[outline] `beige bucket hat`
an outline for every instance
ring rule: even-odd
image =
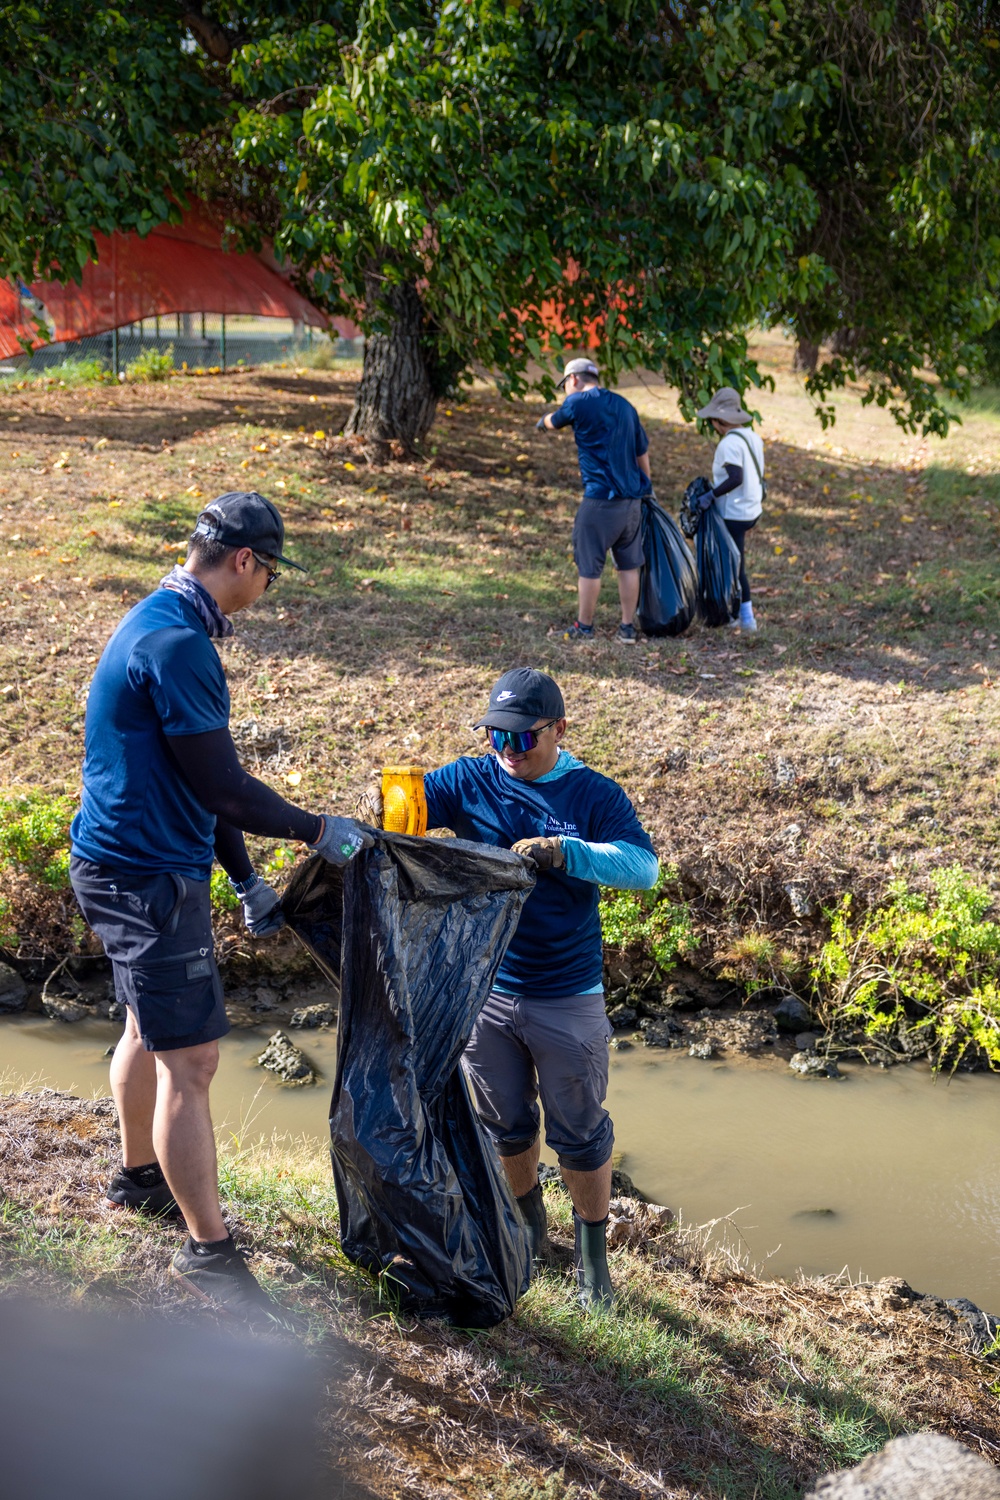
[[[753,422],[752,416],[742,408],[740,395],[733,387],[723,387],[715,393],[708,404],[696,412],[698,419],[716,419],[734,425],[740,425]]]

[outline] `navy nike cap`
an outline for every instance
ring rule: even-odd
[[[546,674],[534,669],[518,668],[505,673],[495,684],[491,691],[487,713],[472,728],[488,727],[518,731],[528,730],[539,720],[559,719],[565,716],[565,707],[562,693],[555,681]]]
[[[220,542],[223,546],[246,547],[300,571],[309,570],[281,554],[284,543],[284,528],[282,519],[276,507],[259,492],[227,492],[214,499],[200,514],[193,535]]]

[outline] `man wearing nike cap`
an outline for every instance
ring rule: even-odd
[[[566,390],[566,398],[556,411],[541,418],[535,426],[546,431],[573,426],[584,492],[573,526],[573,550],[578,572],[578,618],[564,634],[566,641],[582,642],[594,638],[594,619],[606,556],[610,549],[617,572],[622,621],[616,639],[624,645],[636,642],[634,618],[638,603],[643,552],[641,538],[641,498],[652,490],[647,438],[634,407],[621,396],[600,386],[598,368],[588,357],[570,360],[558,385]]]
[[[219,1038],[230,1029],[213,949],[209,882],[214,859],[229,876],[252,936],[273,935],[284,923],[276,892],[254,873],[243,833],[303,841],[333,863],[344,864],[371,836],[352,820],[308,813],[244,771],[229,731],[229,691],[213,641],[234,634],[229,616],[259,600],[279,575],[278,564],[306,571],[283,555],[284,527],[276,507],[257,492],[229,492],[212,502],[199,516],[183,566],[177,566],[121,620],[98,663],[88,695],[81,808],[72,825],[71,880],[82,911],[112,961],[117,999],[126,1006],[126,1026],[111,1063],[111,1083],[121,1128],[123,1163],[105,1191],[109,1205],[186,1221],[190,1237],[171,1262],[174,1275],[199,1298],[251,1318],[273,1307],[234,1244],[221,1214],[209,1088],[217,1066]]]
[[[567,723],[562,692],[550,675],[523,667],[504,674],[492,688],[487,712],[474,727],[487,729],[491,754],[462,758],[424,776],[429,826],[450,828],[458,837],[511,849],[528,859],[538,874],[463,1057],[481,1121],[495,1143],[526,1226],[534,1262],[543,1264],[548,1254],[546,1217],[539,1181],[539,1095],[545,1115],[546,1143],[556,1154],[574,1204],[579,1299],[587,1309],[608,1308],[613,1297],[605,1252],[614,1127],[603,1103],[607,1087],[609,1026],[604,1003],[602,934],[598,909],[599,886],[644,890],[656,884],[659,862],[625,792],[611,779],[591,770],[561,746]]]

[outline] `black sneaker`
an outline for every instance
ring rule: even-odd
[[[638,637],[634,625],[622,623],[619,626],[616,638],[619,643],[632,644],[636,644]]]
[[[172,1257],[171,1274],[185,1290],[205,1304],[227,1315],[252,1324],[256,1327],[287,1331],[290,1325],[289,1318],[260,1285],[247,1264],[245,1257],[230,1239],[225,1248],[214,1251],[195,1248],[195,1241],[189,1236],[186,1242]]]
[[[562,640],[567,641],[590,641],[594,639],[594,625],[584,626],[577,620],[570,628],[563,633]]]
[[[110,1207],[131,1209],[147,1216],[175,1220],[181,1218],[181,1211],[158,1165],[154,1163],[137,1169],[119,1169],[105,1191],[105,1201]]]

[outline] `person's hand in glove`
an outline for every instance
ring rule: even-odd
[[[533,864],[538,872],[565,868],[565,859],[560,836],[544,837],[538,836],[517,841],[512,846],[512,851],[526,859]]]
[[[318,839],[309,846],[334,865],[342,867],[362,848],[371,848],[374,843],[373,835],[354,819],[324,814],[322,831]]]
[[[258,875],[252,875],[248,881],[240,883],[230,882],[242,905],[246,926],[251,936],[259,938],[274,935],[286,924],[278,893]]]
[[[708,489],[701,494],[697,499],[695,503],[701,511],[707,511],[715,501],[716,497],[714,489]]]
[[[544,415],[535,423],[536,430],[542,431],[546,430],[546,419]]]

